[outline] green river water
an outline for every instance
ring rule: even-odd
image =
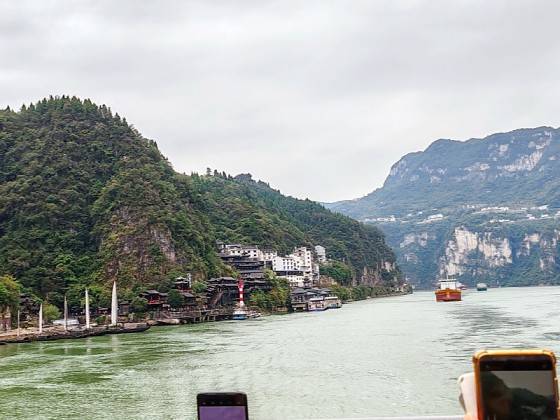
[[[143,333],[43,343],[0,346],[0,418],[59,419],[195,419],[195,396],[200,391],[242,390],[248,394],[251,420],[303,419],[378,416],[459,414],[457,376],[470,369],[470,357],[475,350],[484,347],[548,347],[560,353],[560,287],[491,289],[487,292],[467,291],[461,303],[436,303],[432,293],[422,292],[407,296],[376,299],[349,304],[338,310],[267,317],[248,321],[235,321],[155,328]]]

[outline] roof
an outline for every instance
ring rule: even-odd
[[[232,277],[219,277],[217,278],[212,278],[207,281],[210,282],[214,282],[231,281],[238,281]]]
[[[156,290],[152,289],[150,290],[148,290],[141,294],[159,295],[162,296],[166,296],[169,294],[161,292],[160,292]]]

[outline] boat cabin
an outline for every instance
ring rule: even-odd
[[[309,299],[308,304],[308,311],[322,311],[328,308],[325,305],[325,300],[323,296],[317,296]]]
[[[324,302],[326,309],[334,309],[341,308],[342,304],[341,299],[337,296],[331,295],[333,296],[328,296],[324,298]]]
[[[458,290],[459,286],[457,280],[453,279],[446,279],[444,280],[440,280],[440,289],[443,290],[449,290],[447,289],[454,290]]]

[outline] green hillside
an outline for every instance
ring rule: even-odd
[[[376,281],[400,276],[397,268],[388,272],[380,269],[384,262],[394,263],[395,258],[379,230],[331,212],[314,202],[285,197],[264,183],[253,181],[249,175],[232,177],[223,173],[185,175],[177,173],[159,151],[155,142],[142,137],[137,130],[108,108],[75,98],[51,97],[15,112],[9,109],[0,111],[0,274],[11,274],[25,287],[56,302],[66,290],[86,284],[108,285],[114,278],[130,290],[159,285],[176,275],[190,271],[199,279],[229,273],[229,269],[222,264],[216,253],[216,240],[252,243],[285,252],[296,246],[321,244],[327,248],[329,257],[346,261],[352,268],[357,282]]]

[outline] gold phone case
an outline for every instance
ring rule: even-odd
[[[477,415],[479,420],[483,420],[483,408],[481,403],[482,399],[482,394],[480,374],[480,362],[486,357],[494,357],[529,356],[545,356],[550,358],[552,362],[553,378],[553,388],[555,395],[557,407],[557,419],[560,419],[560,408],[558,405],[558,387],[556,369],[556,359],[555,355],[552,351],[545,349],[538,349],[514,350],[482,350],[475,353],[473,357],[473,364],[476,388],[477,408]]]

